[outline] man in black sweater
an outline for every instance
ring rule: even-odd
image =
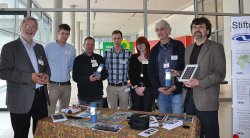
[[[84,43],[85,53],[82,54],[76,57],[73,67],[73,80],[77,83],[78,91],[78,99],[80,104],[90,104],[90,102],[96,102],[99,104],[99,108],[103,106],[103,97],[102,99],[103,93],[103,85],[102,81],[106,79],[108,75],[104,65],[105,62],[101,55],[96,54],[93,52],[95,47],[95,41],[92,37],[89,37],[85,38]],[[99,74],[94,74],[99,66],[103,66],[103,68],[100,72]]]

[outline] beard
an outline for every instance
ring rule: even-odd
[[[201,40],[202,38],[202,33],[200,31],[196,31],[194,34],[194,35],[195,40]]]

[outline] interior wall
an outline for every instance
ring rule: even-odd
[[[168,21],[172,29],[170,37],[174,38],[186,35],[191,35],[190,28],[190,24],[194,17],[194,15],[176,15],[176,14],[165,18],[166,21]],[[158,38],[155,32],[155,22],[154,24],[150,24],[148,27],[148,39],[151,40],[158,40]],[[194,7],[193,5],[183,10],[185,11],[189,11],[193,9]],[[143,30],[138,33],[140,35],[138,36],[143,36]],[[157,20],[160,21],[160,20],[161,19]]]
[[[249,6],[250,4],[250,0],[245,0],[243,1],[244,13],[246,13],[250,14],[250,10]]]
[[[224,28],[223,26],[224,34],[224,46],[226,57],[227,63],[226,65],[227,69],[226,73],[227,72],[225,80],[227,80],[229,85],[231,85],[231,71],[232,73],[231,68],[232,70],[231,66],[232,62],[231,61],[231,35],[230,26],[231,22],[230,20],[230,16],[224,16]],[[223,0],[223,11],[226,12],[236,13],[240,10],[234,5],[238,5],[238,1],[232,0]]]

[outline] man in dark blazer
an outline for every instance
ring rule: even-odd
[[[225,58],[224,47],[220,44],[213,41],[208,40],[211,34],[211,24],[209,20],[206,17],[196,18],[192,21],[190,28],[193,36],[196,42],[192,45],[187,47],[185,51],[185,64],[198,64],[198,68],[192,80],[183,83],[188,88],[184,91],[183,95],[185,95],[185,109],[187,114],[197,115],[201,123],[201,133],[200,137],[213,138],[219,138],[218,110],[219,106],[219,100],[220,82],[224,80],[226,73],[226,62]]]
[[[4,45],[1,52],[0,63],[0,78],[7,81],[7,85],[6,104],[8,109],[10,112],[11,121],[14,132],[14,138],[27,138],[29,130],[31,116],[33,119],[33,134],[34,134],[38,120],[48,116],[47,103],[47,99],[46,94],[48,94],[46,85],[48,82],[50,74],[50,69],[48,64],[43,46],[35,42],[33,38],[35,35],[38,28],[38,24],[35,18],[31,17],[25,17],[21,23],[20,28],[21,36],[16,40],[10,42]]]

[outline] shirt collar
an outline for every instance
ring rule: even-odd
[[[171,48],[173,46],[170,40],[168,43],[163,45],[164,44],[160,43],[160,47],[164,49]]]
[[[90,58],[94,57],[94,53],[90,56],[87,55],[85,51],[83,54],[83,55]]]
[[[114,46],[111,50],[113,50],[111,51],[116,53]],[[120,49],[119,53],[122,53],[124,49],[122,47],[121,50]]]
[[[57,45],[61,47],[66,47],[66,44],[67,42],[62,46],[57,42],[59,40],[55,40],[55,42]]]
[[[30,46],[23,38],[24,37],[20,36],[21,42],[22,42],[24,46]],[[32,45],[31,45],[33,48],[36,44],[36,43],[32,38]]]

